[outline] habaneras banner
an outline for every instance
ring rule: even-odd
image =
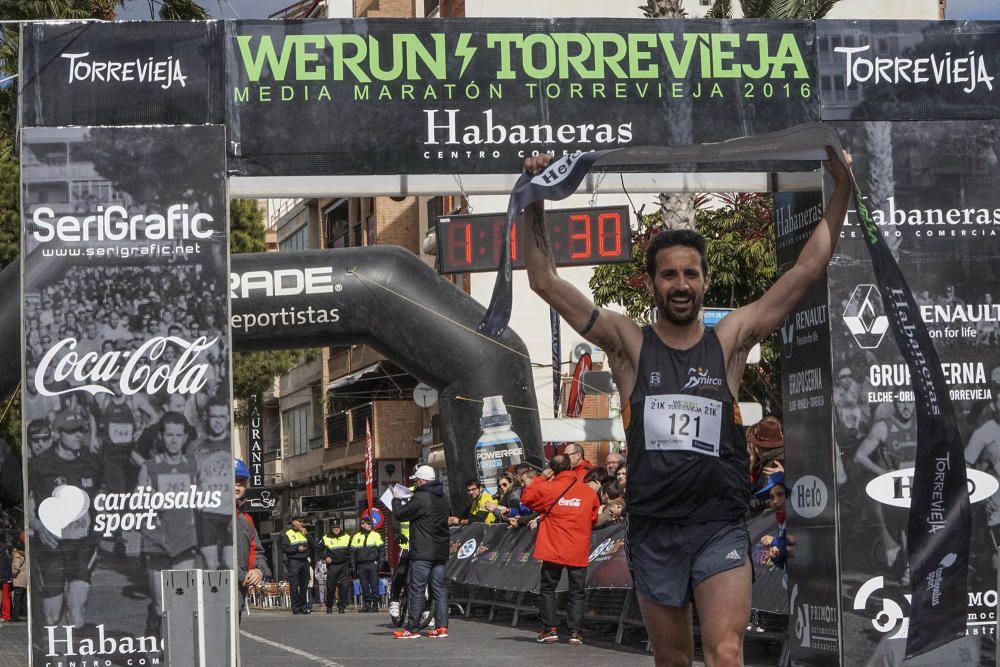
[[[160,570],[232,567],[233,462],[230,432],[230,400],[224,127],[216,126],[121,128],[25,128],[22,132],[23,227],[22,242],[24,352],[23,401],[28,483],[31,654],[35,664],[64,664],[76,660],[113,665],[162,663]],[[233,636],[213,639],[233,645]]]

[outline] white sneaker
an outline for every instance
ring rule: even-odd
[[[400,604],[398,601],[390,602],[389,608],[389,612],[390,616],[394,618],[398,618],[400,614]]]

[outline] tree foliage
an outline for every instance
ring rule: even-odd
[[[283,350],[242,353],[235,352],[233,358],[233,397],[240,402],[235,414],[238,423],[245,424],[249,417],[246,407],[254,397],[258,398],[266,391],[272,388],[276,376],[283,374],[302,361],[304,352]],[[265,230],[263,214],[256,200],[236,200],[230,200],[230,253],[262,252],[266,251]]]
[[[803,19],[816,20],[824,18],[839,0],[740,0],[740,5],[744,18],[789,19]],[[715,0],[706,16],[710,18],[732,18],[732,0]]]

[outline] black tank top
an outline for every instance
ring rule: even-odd
[[[727,383],[722,348],[714,331],[708,328],[699,342],[687,351],[670,348],[661,341],[650,325],[644,329],[635,388],[630,398],[631,417],[626,436],[628,441],[626,502],[629,513],[684,524],[743,519],[749,508],[749,460],[743,429],[738,421],[732,395]]]

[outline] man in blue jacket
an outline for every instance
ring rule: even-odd
[[[237,582],[240,593],[240,611],[244,608],[246,595],[250,587],[261,584],[265,577],[271,577],[271,572],[266,560],[263,547],[255,525],[249,514],[244,511],[245,499],[250,473],[248,466],[241,459],[235,459],[235,478],[234,493],[236,504],[237,526],[237,567],[238,571]]]
[[[420,637],[416,620],[421,618],[425,604],[425,591],[429,580],[434,607],[435,628],[427,633],[430,638],[446,638],[448,634],[448,603],[445,582],[445,572],[449,554],[449,535],[448,518],[450,514],[450,505],[441,483],[436,480],[435,470],[427,465],[420,465],[411,477],[415,485],[413,495],[407,498],[393,498],[392,509],[395,519],[410,522],[410,551],[409,612],[404,629],[393,632],[394,638],[407,639]]]

